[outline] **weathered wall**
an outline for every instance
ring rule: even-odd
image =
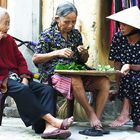
[[[17,0],[7,0],[7,8],[10,15],[10,21],[11,19],[10,26],[9,34],[18,38],[24,41],[35,41],[38,39],[39,33],[39,12],[40,4],[39,6],[40,0],[23,0],[25,1]],[[22,52],[27,60],[29,68],[31,71],[35,72],[37,71],[32,61],[31,56],[28,52],[28,51],[24,45],[23,47],[21,47]]]
[[[95,47],[95,42],[96,34],[95,36],[96,24],[96,9],[97,9],[96,5],[97,1],[93,0],[87,0],[89,1],[81,0],[67,0],[69,1],[73,3],[74,3],[77,8],[78,12],[78,17],[77,21],[76,28],[78,28],[82,34],[83,38],[83,40],[85,47],[90,46],[89,53],[90,53],[90,57],[88,61],[89,66],[90,65],[94,65],[92,64],[96,63],[97,55],[97,49]],[[51,22],[55,15],[55,12],[57,5],[66,0],[43,0],[43,18],[42,16],[43,29],[47,28],[49,27]]]
[[[7,6],[7,0],[0,0],[0,6],[6,8]]]
[[[109,44],[110,46],[109,37],[109,24],[106,19],[105,17],[109,15],[110,14],[111,6],[111,0],[105,1],[107,0],[87,0],[89,1],[81,0],[67,0],[69,1],[73,3],[74,3],[77,8],[78,12],[78,18],[76,26],[76,28],[78,28],[82,34],[85,47],[90,46],[89,52],[90,56],[88,61],[87,64],[91,66],[95,66],[99,64],[106,65],[111,63],[108,60]],[[49,27],[52,20],[54,18],[55,12],[57,5],[66,0],[43,0],[43,17],[42,21],[43,25],[42,24],[43,28],[44,29]]]
[[[95,45],[97,50],[98,50],[97,57],[97,63],[99,64],[106,65],[110,63],[108,60],[108,56],[110,47],[108,46],[110,46],[109,37],[109,23],[106,18],[106,16],[110,15],[111,7],[112,0],[107,0],[109,1],[103,0],[98,0],[97,5],[98,8],[97,9],[96,18],[97,16],[96,21],[96,26],[97,24],[96,32],[96,41]]]

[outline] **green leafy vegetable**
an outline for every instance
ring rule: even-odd
[[[78,64],[74,62],[67,64],[58,63],[55,67],[55,70],[86,70],[86,66],[79,64]]]
[[[96,70],[101,71],[115,71],[115,68],[114,68],[109,65],[98,65],[96,68]]]

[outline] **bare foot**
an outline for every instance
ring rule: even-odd
[[[100,121],[94,113],[92,113],[92,114],[89,118],[90,123],[91,127],[96,126],[101,126],[102,128],[102,125]]]
[[[56,128],[49,124],[46,124],[46,127],[43,133],[47,133],[52,132],[58,129],[59,128]]]
[[[116,127],[120,127],[127,123],[130,119],[128,114],[119,114],[121,115],[117,117],[117,119],[112,122],[109,126],[115,128]]]

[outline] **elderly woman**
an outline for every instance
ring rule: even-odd
[[[110,86],[109,83],[109,79],[106,77],[97,77],[73,75],[65,76],[65,78],[61,75],[53,75],[54,69],[57,63],[68,64],[72,62],[74,62],[78,64],[85,65],[84,63],[86,62],[89,56],[88,53],[87,49],[84,48],[81,35],[79,31],[76,29],[74,27],[76,23],[77,17],[77,10],[75,6],[71,3],[67,2],[67,3],[60,4],[57,8],[55,18],[52,22],[51,26],[43,32],[41,34],[39,40],[39,44],[36,48],[35,51],[36,51],[34,55],[33,56],[33,63],[38,64],[39,70],[41,74],[41,79],[45,82],[48,80],[49,76],[52,76],[52,84],[54,84],[54,79],[57,80],[63,78],[61,86],[64,86],[62,87],[57,88],[58,90],[62,88],[68,91],[68,93],[72,94],[79,103],[81,104],[85,111],[88,117],[91,127],[101,127],[102,125],[100,121],[101,115],[103,111],[105,104],[107,100]],[[93,109],[88,102],[88,100],[86,96],[85,91],[97,91],[96,105],[96,109],[94,111]],[[69,96],[65,96],[67,97],[71,97],[71,95]]]
[[[53,88],[47,85],[46,85],[33,81],[32,77],[32,73],[28,70],[27,64],[23,56],[19,50],[17,45],[13,38],[8,34],[7,33],[9,29],[10,19],[9,15],[6,9],[0,8],[0,91],[4,94],[13,98],[17,106],[20,116],[24,123],[27,127],[31,125],[33,125],[36,133],[43,133],[41,136],[44,138],[66,138],[70,136],[71,135],[70,131],[63,129],[68,129],[68,127],[72,124],[73,120],[73,117],[63,120],[58,119],[54,117],[55,115],[56,100],[55,99],[55,92]]]
[[[119,22],[120,26],[120,32],[115,33],[114,38],[113,36],[110,53],[109,59],[114,61],[115,64],[117,69],[120,69],[123,75],[116,78],[118,79],[119,90],[119,96],[123,103],[122,111],[121,112],[117,119],[111,123],[112,128],[113,127],[118,127],[124,125],[130,118],[129,113],[130,115],[130,107],[131,109],[131,116],[134,123],[134,130],[140,132],[140,81],[140,17],[139,19],[140,12],[139,8],[136,6],[124,10],[108,17],[107,18],[114,20]]]

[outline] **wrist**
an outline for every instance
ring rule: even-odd
[[[52,56],[56,57],[60,57],[60,52],[61,51],[58,50],[54,51],[54,55]]]
[[[129,64],[129,69],[132,70],[133,68],[133,64]]]
[[[22,78],[23,81],[28,81],[28,78]]]

